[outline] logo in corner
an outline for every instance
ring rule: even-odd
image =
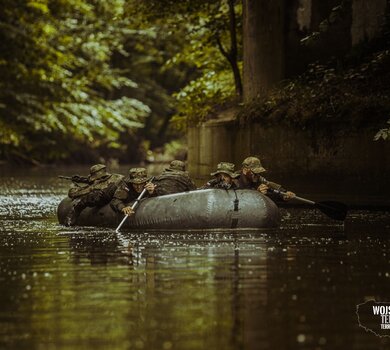
[[[363,328],[368,332],[370,332],[377,336],[382,337],[390,337],[390,302],[377,302],[374,300],[369,300],[356,306],[356,312],[358,320],[359,326]]]

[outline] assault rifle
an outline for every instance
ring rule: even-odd
[[[65,176],[59,175],[58,178],[71,181],[77,183],[81,183],[90,184],[88,177],[80,176],[81,175]]]
[[[213,186],[220,182],[221,180],[217,178],[216,178],[209,180],[207,183],[208,186]]]

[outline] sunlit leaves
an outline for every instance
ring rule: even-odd
[[[0,142],[5,145],[19,145],[19,144],[23,137],[21,134],[14,130],[1,120],[0,121]]]
[[[377,141],[381,139],[386,140],[390,140],[390,118],[387,122],[388,125],[389,123],[389,127],[387,128],[380,129],[376,134],[374,138],[375,141]]]
[[[143,125],[143,120],[151,111],[143,102],[114,93],[125,87],[134,89],[139,86],[127,76],[126,72],[112,67],[113,54],[128,54],[122,45],[129,36],[146,36],[145,32],[140,33],[130,28],[128,19],[124,15],[125,1],[121,0],[71,0],[67,1],[59,0],[12,1],[6,0],[2,4],[2,12],[0,16],[0,105],[0,120],[1,124],[0,143],[0,152],[4,145],[16,147],[25,152],[34,151],[34,144],[37,148],[57,142],[58,154],[65,155],[63,149],[67,144],[61,144],[61,138],[68,140],[74,139],[91,145],[114,144],[120,133],[133,131]]]
[[[182,65],[194,68],[194,76],[179,92],[174,94],[176,101],[175,105],[177,112],[171,120],[179,129],[185,130],[188,124],[195,124],[211,116],[214,109],[220,107],[228,101],[236,98],[234,77],[228,61],[219,48],[217,42],[228,52],[231,45],[231,38],[229,32],[229,8],[227,0],[209,1],[191,1],[187,0],[179,2],[145,0],[142,5],[148,9],[149,20],[163,17],[172,34],[179,31],[185,33],[185,41],[178,53],[166,61],[164,68],[168,69]],[[234,8],[238,19],[241,18],[242,10],[241,2],[237,1]],[[240,33],[241,22],[239,19],[237,31]],[[240,46],[241,40],[240,35],[238,41]],[[242,58],[238,57],[239,63]]]
[[[44,14],[49,12],[48,6],[47,5],[47,1],[43,0],[44,1],[28,1],[26,5],[32,9],[37,10]]]
[[[221,106],[230,100],[234,93],[234,86],[232,79],[231,72],[228,70],[223,70],[215,71],[211,70],[206,72],[202,76],[197,79],[192,81],[178,93],[175,96],[177,100],[177,112],[172,121],[181,129],[186,129],[187,125],[193,125],[203,121],[212,116],[214,107],[216,106]]]

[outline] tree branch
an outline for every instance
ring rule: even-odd
[[[229,53],[226,51],[222,44],[218,33],[215,34],[215,39],[217,43],[219,49],[224,57],[228,59],[230,61]]]

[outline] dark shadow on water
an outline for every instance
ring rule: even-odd
[[[281,227],[273,230],[184,232],[123,232],[116,234],[113,229],[86,227],[67,228],[56,224],[55,207],[66,192],[66,186],[51,177],[38,179],[26,176],[13,179],[8,178],[0,185],[3,191],[0,200],[0,349],[13,349],[283,349],[390,349],[389,339],[376,337],[358,326],[355,312],[356,306],[366,300],[389,301],[390,290],[389,255],[390,220],[388,211],[350,210],[345,223],[334,222],[316,210],[294,207],[281,208]]]

